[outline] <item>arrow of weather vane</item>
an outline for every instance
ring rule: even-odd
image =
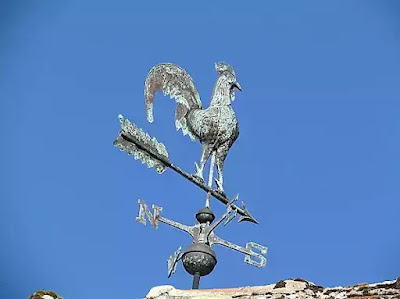
[[[178,104],[175,117],[176,128],[182,130],[183,134],[201,142],[203,150],[199,166],[196,162],[196,173],[191,175],[170,162],[168,153],[165,145],[153,138],[121,115],[119,117],[121,129],[114,145],[161,174],[169,168],[202,189],[207,193],[205,207],[196,214],[196,225],[188,226],[168,219],[161,216],[162,207],[152,205],[152,212],[143,200],[139,200],[139,214],[136,221],[146,225],[146,216],[154,228],[158,228],[158,222],[162,222],[188,233],[193,239],[193,244],[183,252],[181,246],[168,259],[168,277],[175,273],[177,262],[181,260],[186,271],[193,276],[193,288],[198,288],[200,277],[207,275],[213,270],[217,262],[215,253],[211,247],[215,244],[224,246],[245,254],[245,263],[258,267],[265,267],[267,248],[254,242],[248,242],[244,248],[215,236],[214,230],[223,222],[225,226],[239,214],[238,222],[247,221],[258,224],[256,220],[249,212],[243,202],[240,207],[234,203],[238,200],[238,195],[229,201],[223,189],[223,164],[229,149],[237,138],[239,133],[236,117],[230,105],[235,96],[234,89],[241,90],[233,68],[225,63],[217,63],[216,68],[218,76],[209,108],[203,109],[197,91],[191,78],[183,69],[173,64],[159,64],[152,68],[147,77],[145,85],[145,101],[148,120],[153,122],[153,107],[154,95],[160,90],[175,99]],[[214,223],[215,217],[210,208],[210,200],[211,196],[226,205],[226,212]],[[209,157],[212,157],[207,186],[203,178],[203,168]],[[212,189],[214,166],[218,172],[218,177],[215,181],[217,189]]]
[[[226,205],[229,203],[229,199],[224,195],[212,189],[200,181],[194,176],[182,170],[170,162],[168,157],[168,153],[164,144],[158,142],[156,138],[151,138],[149,135],[126,119],[122,115],[118,115],[121,127],[121,130],[118,137],[113,144],[122,150],[133,156],[136,160],[140,160],[149,167],[155,168],[156,171],[162,175],[168,167],[213,196],[215,198]],[[246,221],[258,224],[255,218],[250,214],[245,205],[242,201],[241,208],[232,204],[232,208],[238,212],[241,216],[237,222]]]

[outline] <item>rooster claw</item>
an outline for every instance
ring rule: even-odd
[[[204,178],[203,178],[196,174],[193,174],[192,176],[194,180],[195,180],[199,183],[205,185],[205,182]]]
[[[219,180],[215,179],[214,180],[217,186],[218,190],[222,191],[223,193],[223,187]]]
[[[202,170],[195,161],[195,165],[196,173],[191,176],[196,180],[196,181],[201,183],[201,184],[205,185],[205,181],[202,175]]]
[[[196,162],[193,164],[195,164],[196,174],[202,173],[202,171]]]
[[[224,197],[227,198],[227,196],[225,192],[223,190],[219,189],[215,189],[215,193],[216,192],[220,194]]]
[[[217,186],[217,189],[215,191],[219,193],[225,197],[227,197],[224,191],[223,190],[222,184],[216,179],[215,178],[215,182]]]

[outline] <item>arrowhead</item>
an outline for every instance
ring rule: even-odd
[[[250,213],[247,209],[244,203],[243,201],[241,207],[245,214],[245,215],[240,217],[238,221],[239,223],[243,221],[248,221],[253,223],[258,224],[258,222]]]

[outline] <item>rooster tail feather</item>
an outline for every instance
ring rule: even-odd
[[[153,114],[153,107],[154,95],[152,96],[148,96],[148,98],[146,98],[145,105],[146,113],[148,122],[153,123],[154,119]]]
[[[177,106],[175,114],[175,123],[177,130],[181,129],[184,135],[189,135],[192,139],[194,137],[189,130],[186,121],[186,117],[189,111],[195,109],[202,109],[202,104],[197,90],[191,77],[183,69],[176,65],[169,63],[163,63],[155,66],[151,69],[146,79],[144,93],[147,118],[149,122],[153,122],[153,108],[154,96],[158,91],[162,90],[164,95],[168,95],[177,102]]]

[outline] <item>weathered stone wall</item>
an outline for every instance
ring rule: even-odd
[[[64,299],[58,295],[53,291],[39,290],[37,291],[28,298],[30,299]]]
[[[346,298],[359,299],[380,299],[393,298],[400,299],[400,277],[396,280],[373,284],[362,283],[354,286],[327,288],[317,285],[302,279],[296,279],[284,280],[274,284],[263,286],[257,286],[226,289],[181,290],[168,285],[155,287],[147,294],[146,299],[235,299],[306,299],[310,298],[333,299],[342,299]]]

